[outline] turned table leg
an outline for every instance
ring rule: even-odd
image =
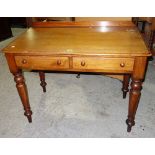
[[[45,81],[45,73],[41,71],[39,71],[40,81],[41,81],[40,85],[42,86],[43,90],[43,92],[46,92],[46,87],[47,83]]]
[[[78,73],[76,77],[76,78],[80,78],[80,73]]]
[[[25,111],[24,115],[27,117],[29,122],[32,122],[32,118],[31,117],[32,113],[29,102],[27,89],[26,86],[24,78],[21,72],[18,72],[14,74],[14,81],[15,79],[17,89],[23,105]]]
[[[128,117],[126,121],[127,125],[127,131],[130,132],[133,125],[134,127],[135,123],[135,117],[139,102],[141,94],[142,86],[142,82],[145,76],[145,72],[147,64],[147,57],[136,57],[135,59],[134,66],[132,74],[132,78],[130,79],[132,79],[130,91],[129,98],[128,115]]]
[[[135,120],[135,116],[138,105],[140,98],[141,94],[142,84],[141,80],[132,79],[130,93],[129,102],[128,115],[128,119],[126,121],[128,128],[127,126],[127,131],[130,132],[132,127],[133,126],[135,125],[135,121],[133,120]]]
[[[129,90],[128,86],[129,88],[130,75],[129,74],[125,74],[123,77],[123,85],[122,89],[123,93],[123,98],[126,98],[127,93]]]

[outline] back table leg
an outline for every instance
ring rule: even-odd
[[[41,81],[40,85],[42,86],[43,90],[43,92],[46,92],[46,87],[47,83],[45,81],[45,73],[43,71],[39,71],[40,81]]]
[[[29,122],[32,122],[32,118],[31,117],[32,113],[29,102],[27,89],[26,86],[24,78],[21,72],[18,72],[14,74],[14,81],[15,79],[17,89],[23,105],[25,111],[24,115],[27,117]]]
[[[127,93],[129,90],[128,86],[129,88],[130,75],[131,74],[125,74],[123,78],[123,85],[122,89],[123,93],[123,98],[126,98]]]

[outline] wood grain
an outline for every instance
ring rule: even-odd
[[[93,70],[98,69],[110,70],[114,70],[114,67],[116,71],[118,70],[131,71],[133,70],[134,60],[135,59],[129,58],[121,58],[123,59],[116,58],[112,58],[96,57],[73,57],[73,68],[78,69],[95,69]]]
[[[15,56],[15,59],[16,63],[19,68],[30,69],[36,69],[45,70],[49,69],[47,70],[54,69],[68,69],[69,67],[69,61],[68,57],[56,57],[52,56],[54,57],[43,56],[39,57],[41,56]]]
[[[61,21],[63,22],[34,22],[32,23],[32,27],[40,27],[38,28],[43,27],[90,27],[90,26],[94,27],[109,26],[129,26],[134,27],[135,25],[130,21],[83,21],[77,22],[79,21],[69,22],[64,21],[66,22]]]
[[[96,28],[31,28],[26,32],[20,36],[14,41],[1,51],[7,53],[35,55],[50,55],[57,54],[80,55],[106,55],[112,56],[110,55],[121,56],[148,56],[152,54],[148,51],[142,38],[138,31],[135,30],[115,31],[106,32],[106,27],[100,27]]]
[[[136,57],[135,60],[133,72],[133,75],[132,75],[134,79],[138,79],[143,80],[146,72],[147,64],[147,57]]]

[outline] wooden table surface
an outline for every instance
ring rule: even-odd
[[[86,28],[31,28],[29,29],[15,40],[10,45],[2,50],[6,53],[16,53],[25,54],[27,53],[35,55],[56,54],[66,54],[99,55],[120,55],[141,56],[145,56],[150,54],[145,45],[139,32],[135,29],[128,29],[128,28],[117,30],[112,31],[106,27],[94,27],[90,28],[84,27]]]
[[[21,71],[22,69],[26,69],[39,70],[39,74],[44,93],[46,90],[46,84],[45,79],[44,70],[68,71],[83,72],[94,72],[118,74],[123,74],[123,84],[122,88],[123,94],[124,99],[129,89],[130,76],[132,80],[129,98],[128,117],[126,121],[127,125],[127,131],[130,132],[133,125],[135,125],[135,116],[138,105],[140,99],[142,86],[142,82],[145,76],[145,72],[147,67],[147,57],[151,55],[146,47],[144,42],[140,34],[136,28],[132,27],[128,28],[127,26],[120,27],[119,25],[116,27],[107,26],[83,27],[70,27],[74,24],[76,26],[77,23],[72,23],[68,27],[50,28],[30,28],[5,48],[2,50],[5,54],[8,64],[10,71],[14,76],[15,81],[17,89],[23,105],[25,111],[24,115],[28,118],[29,122],[33,122],[31,117],[32,113],[29,102],[27,90],[24,78]]]

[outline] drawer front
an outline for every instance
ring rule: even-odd
[[[105,70],[106,72],[115,71],[131,71],[133,70],[134,60],[133,58],[111,58],[95,57],[74,57],[73,60],[73,68],[76,69],[94,70]]]
[[[42,56],[15,56],[15,60],[18,67],[26,69],[42,69],[46,70],[55,69],[68,69],[69,67],[69,58],[67,57],[58,57]]]

